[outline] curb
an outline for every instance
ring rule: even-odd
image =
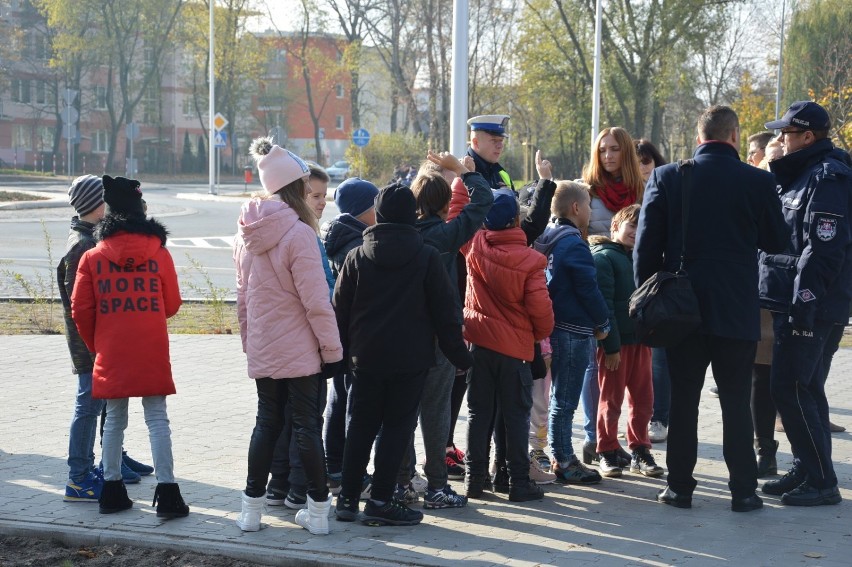
[[[403,565],[398,559],[392,562],[382,561],[374,558],[364,559],[328,552],[317,552],[297,551],[265,546],[257,542],[245,543],[234,543],[146,533],[141,537],[139,532],[113,527],[109,529],[94,529],[69,526],[45,526],[41,524],[28,524],[20,521],[12,522],[0,520],[0,534],[8,536],[31,537],[57,540],[68,546],[101,546],[118,545],[199,553],[205,555],[219,555],[238,560],[285,567],[309,565],[320,567],[389,567]],[[404,563],[404,565],[427,565],[420,563]]]

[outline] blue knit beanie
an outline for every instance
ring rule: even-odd
[[[486,216],[484,222],[485,227],[490,230],[500,230],[510,228],[513,224],[518,215],[519,211],[518,203],[515,197],[504,193],[491,190],[494,192],[494,199],[493,204]]]
[[[341,213],[346,213],[356,217],[367,211],[374,206],[376,198],[379,192],[377,187],[370,182],[357,177],[352,177],[342,182],[336,189],[334,195],[334,200]]]

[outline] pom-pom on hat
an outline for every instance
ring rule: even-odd
[[[102,177],[104,190],[103,196],[107,206],[109,214],[120,215],[127,217],[145,217],[145,207],[142,198],[142,193],[139,181],[122,177],[113,178],[107,174]]]
[[[375,201],[379,191],[377,187],[372,183],[357,177],[352,177],[341,183],[336,189],[334,195],[334,200],[341,213],[346,213],[356,217],[362,214],[375,206]]]
[[[303,178],[307,179],[310,174],[310,169],[306,162],[293,153],[273,143],[271,138],[258,138],[253,141],[250,147],[250,153],[257,163],[261,185],[268,194],[273,194],[298,179]]]
[[[514,196],[504,193],[492,190],[494,197],[493,205],[486,216],[484,222],[485,227],[490,230],[501,230],[512,227],[519,213],[519,206],[517,200]]]
[[[84,216],[90,213],[99,207],[104,201],[104,187],[101,178],[91,175],[84,175],[76,178],[72,183],[68,191],[69,201],[76,211],[79,216]]]
[[[413,226],[416,224],[416,202],[413,193],[409,187],[399,183],[395,183],[382,188],[379,192],[375,202],[377,223],[392,223],[405,224]]]

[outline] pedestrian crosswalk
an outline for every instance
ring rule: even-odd
[[[189,248],[212,249],[223,249],[232,250],[234,241],[234,234],[227,236],[186,237],[182,238],[169,238],[167,242],[167,247],[172,248]]]

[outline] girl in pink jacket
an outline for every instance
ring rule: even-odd
[[[301,158],[261,137],[252,143],[251,152],[257,163],[261,183],[267,195],[254,198],[242,206],[234,248],[237,282],[237,303],[241,337],[247,357],[249,377],[255,379],[258,395],[258,413],[249,448],[247,481],[237,525],[244,531],[259,531],[274,448],[284,423],[284,409],[287,402],[291,403],[296,441],[308,481],[307,508],[296,513],[296,522],[314,534],[327,534],[330,500],[327,487],[322,440],[322,407],[326,394],[326,379],[342,365],[342,349],[316,240],[316,218],[306,202],[309,168]]]

